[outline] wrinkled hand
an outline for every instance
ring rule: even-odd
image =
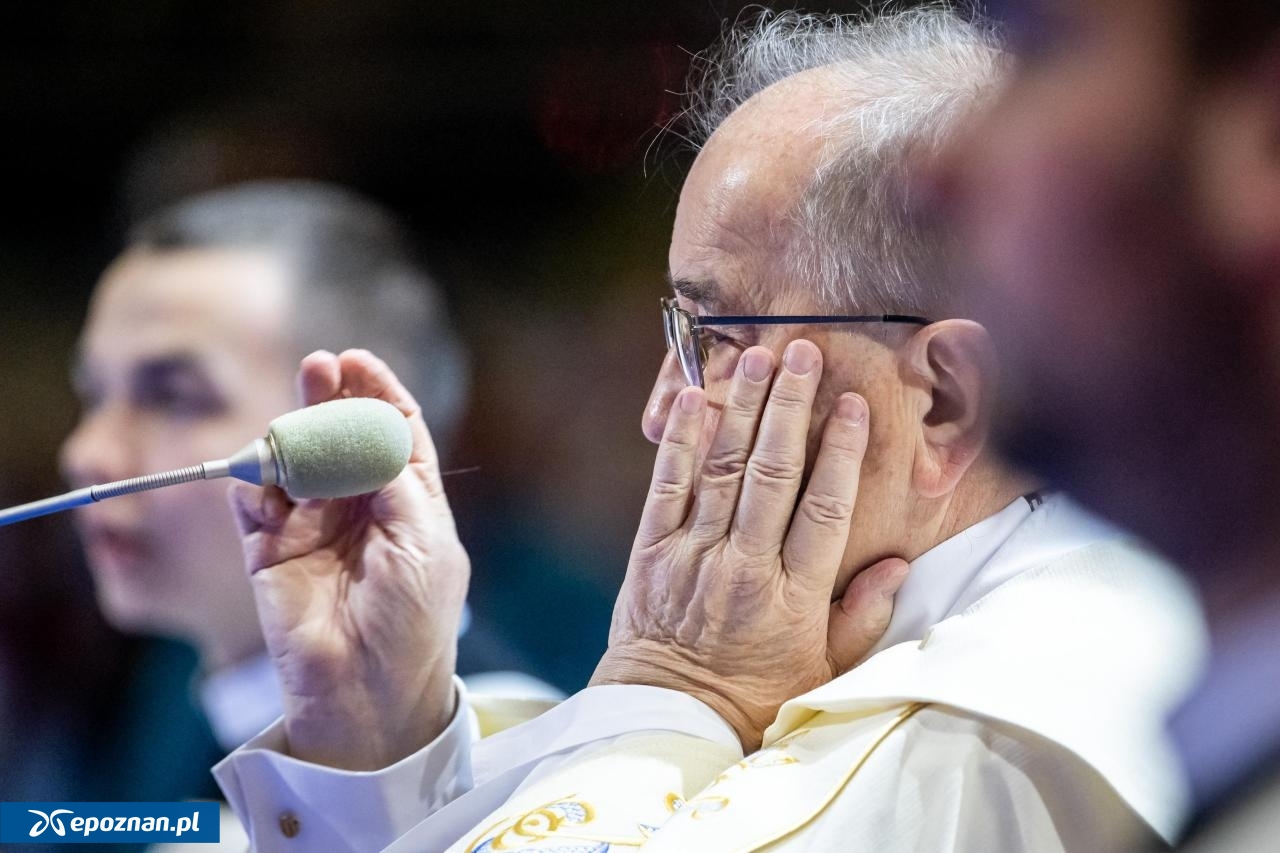
[[[448,724],[454,710],[452,679],[456,657],[456,640],[469,574],[469,559],[459,541],[442,486],[434,447],[416,402],[385,364],[366,351],[350,350],[339,355],[316,352],[302,361],[298,380],[305,405],[348,396],[374,397],[395,405],[409,421],[414,442],[409,464],[395,480],[376,493],[345,499],[292,501],[283,490],[238,484],[231,492],[267,646],[278,671],[284,695],[284,718],[291,755],[307,761],[350,770],[383,768],[424,746]]]
[[[821,369],[821,353],[810,341],[792,341],[771,389],[774,355],[762,346],[748,349],[739,360],[717,429],[700,470],[696,459],[706,406],[702,389],[684,388],[673,404],[658,451],[652,483],[613,620],[608,648],[591,682],[646,684],[680,690],[707,703],[734,727],[748,752],[755,750],[782,703],[832,679],[856,664],[885,632],[892,610],[892,598],[907,575],[904,560],[886,559],[857,574],[840,601],[830,600],[848,538],[869,427],[866,401],[852,392],[840,396],[827,423],[807,488],[796,504],[805,467],[806,440]]]

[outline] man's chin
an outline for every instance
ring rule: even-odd
[[[173,635],[171,620],[156,608],[158,591],[135,588],[133,584],[113,580],[104,582],[102,578],[95,578],[97,603],[104,617],[113,628],[124,633],[150,635]]]

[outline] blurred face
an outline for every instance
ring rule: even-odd
[[[977,317],[992,330],[1015,388],[1003,442],[1014,460],[1041,472],[1177,553],[1188,554],[1207,532],[1244,523],[1271,467],[1251,455],[1270,443],[1256,432],[1260,405],[1248,387],[1267,360],[1253,311],[1225,281],[1220,255],[1210,246],[1205,163],[1218,155],[1210,89],[1195,86],[1184,52],[1182,4],[1163,0],[1009,0],[992,4],[1003,12],[1017,56],[1016,74],[1004,97],[953,150],[944,169],[964,243],[973,252],[984,287]]]
[[[810,71],[776,85],[753,98],[725,122],[700,153],[681,191],[669,255],[669,271],[681,307],[696,315],[831,314],[810,297],[811,283],[790,281],[781,263],[791,236],[784,214],[797,202],[815,167],[819,141],[801,130],[822,110],[821,77]],[[822,430],[837,396],[852,389],[867,398],[871,413],[871,435],[851,537],[838,587],[842,588],[855,569],[891,552],[912,557],[910,542],[900,541],[910,505],[909,479],[918,437],[909,427],[913,415],[897,376],[895,346],[908,339],[915,327],[859,328],[817,325],[813,326],[752,326],[703,330],[710,347],[705,374],[708,408],[701,453],[709,448],[739,355],[751,345],[770,347],[779,361],[788,342],[804,336],[824,352],[824,370],[809,435],[811,462]],[[647,405],[643,425],[647,438],[659,442],[673,398],[686,383],[674,353],[667,354]]]
[[[293,407],[293,361],[286,345],[287,285],[285,268],[269,255],[230,250],[194,250],[155,254],[134,252],[122,256],[106,271],[96,290],[80,343],[74,383],[82,402],[82,418],[62,448],[65,477],[76,487],[176,468],[225,457],[264,432],[268,420]],[[253,653],[261,644],[249,584],[243,568],[239,539],[226,500],[226,481],[195,483],[113,499],[78,510],[77,521],[104,614],[120,628],[179,636],[195,642],[213,667]]]

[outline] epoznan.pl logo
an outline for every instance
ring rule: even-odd
[[[217,843],[220,839],[218,804],[211,802],[161,803],[0,803],[0,843],[161,843],[179,840],[185,843]]]
[[[41,817],[30,831],[30,836],[36,837],[43,833],[45,829],[52,828],[58,836],[65,836],[65,829],[58,816],[62,814],[74,814],[70,809],[55,809],[51,814],[35,809],[28,809],[28,811]]]

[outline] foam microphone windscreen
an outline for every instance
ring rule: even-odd
[[[407,420],[397,408],[383,401],[370,398],[347,398],[322,403],[282,415],[269,423],[268,434],[275,445],[282,486],[294,499],[347,497],[378,490],[396,477],[408,462],[412,448],[412,437]]]

